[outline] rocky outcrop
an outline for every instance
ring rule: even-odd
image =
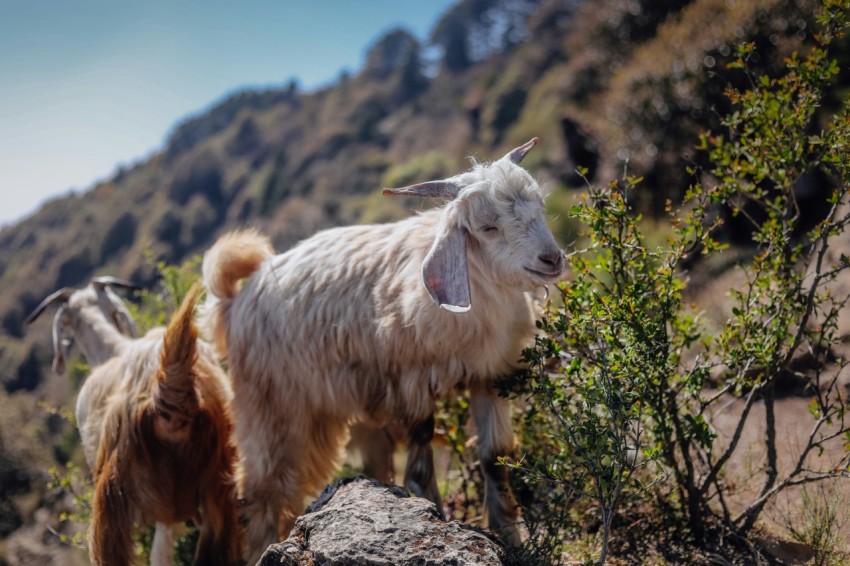
[[[296,523],[290,537],[284,542],[270,546],[257,566],[285,565],[392,566],[406,564],[426,566],[459,565],[502,565],[512,563],[504,546],[482,531],[456,521],[447,522],[441,519],[434,504],[427,500],[409,496],[402,488],[380,484],[373,480],[356,479],[342,481],[328,488]]]

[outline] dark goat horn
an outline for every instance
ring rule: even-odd
[[[53,293],[44,299],[28,317],[25,321],[25,324],[29,324],[39,317],[44,310],[53,303],[62,302],[67,302],[71,296],[76,290],[70,287],[65,287]]]
[[[130,281],[109,276],[99,276],[91,279],[91,283],[97,286],[105,286],[118,287],[131,290],[141,290],[143,287]]]

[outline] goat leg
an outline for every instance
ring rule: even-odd
[[[410,434],[408,444],[408,455],[404,478],[404,486],[415,495],[428,499],[436,504],[440,517],[444,516],[440,494],[437,486],[433,454],[431,443],[434,433],[435,421],[432,413],[428,418],[410,427]]]
[[[508,468],[498,462],[500,458],[511,454],[513,450],[514,438],[511,426],[510,409],[507,401],[501,398],[494,392],[482,386],[471,389],[470,406],[477,429],[479,458],[482,472],[485,479],[485,507],[490,529],[508,543],[515,546],[522,543],[518,527],[519,514],[518,505],[508,483]]]
[[[155,525],[155,531],[152,543],[150,561],[151,559],[151,566],[170,566],[173,564],[175,539],[173,527],[164,523],[157,522]]]
[[[380,428],[367,423],[360,422],[353,425],[350,430],[350,436],[347,451],[359,453],[363,461],[364,474],[381,482],[389,484],[393,483],[395,474],[393,458],[396,442],[388,427]]]

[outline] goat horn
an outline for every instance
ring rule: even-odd
[[[56,302],[67,302],[76,289],[69,287],[65,287],[53,293],[44,299],[25,320],[25,324],[29,324],[38,318],[47,307]]]
[[[118,287],[133,290],[141,290],[143,287],[130,281],[110,276],[99,276],[91,279],[91,283],[97,286],[107,286]]]
[[[527,153],[536,145],[541,141],[538,137],[534,137],[528,142],[512,150],[505,156],[511,161],[516,164],[519,164],[524,158]]]
[[[460,187],[457,183],[450,181],[442,180],[425,182],[399,188],[384,188],[382,192],[383,196],[415,196],[429,198],[445,198],[454,199],[459,193]]]

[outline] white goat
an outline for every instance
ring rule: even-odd
[[[72,337],[76,340],[88,364],[93,368],[114,356],[125,342],[136,337],[136,327],[126,307],[119,297],[112,291],[111,287],[138,290],[140,287],[128,281],[110,277],[96,277],[91,280],[89,285],[79,290],[69,287],[62,288],[45,298],[27,318],[26,324],[33,322],[49,306],[53,304],[61,305],[54,318],[53,329],[53,344],[54,352],[53,369],[59,376],[64,375],[66,367],[66,359]]]
[[[142,338],[134,339],[135,329],[123,303],[108,289],[108,285],[138,288],[130,283],[110,278],[98,278],[83,290],[63,289],[47,297],[27,319],[30,323],[52,303],[63,303],[54,319],[54,370],[63,373],[71,334],[76,338],[93,370],[78,394],[76,417],[84,450],[95,484],[90,532],[90,553],[93,564],[130,564],[134,555],[131,536],[134,525],[150,521],[157,522],[151,556],[151,564],[173,564],[174,526],[193,518],[200,524],[201,532],[195,560],[204,564],[237,562],[240,537],[233,488],[235,450],[231,443],[232,421],[229,410],[232,393],[209,345],[198,342],[191,314],[200,288],[193,289],[167,328],[154,328]]]
[[[256,557],[278,536],[286,535],[302,508],[305,495],[321,487],[334,472],[351,422],[400,427],[407,431],[409,453],[403,482],[413,492],[440,504],[430,443],[433,435],[435,402],[459,386],[469,386],[482,468],[486,481],[486,505],[490,526],[511,542],[518,542],[517,507],[498,457],[510,453],[514,444],[508,404],[493,389],[493,381],[513,371],[534,333],[534,318],[529,291],[559,279],[564,268],[563,256],[545,222],[542,192],[535,181],[518,163],[538,141],[537,137],[491,164],[476,164],[468,171],[450,178],[397,189],[385,189],[384,194],[450,199],[447,205],[395,223],[337,228],[321,232],[276,257],[267,239],[250,230],[225,235],[204,255],[203,274],[209,294],[201,313],[201,327],[227,357],[233,385],[237,444],[241,452],[237,479],[244,501],[247,547]]]

